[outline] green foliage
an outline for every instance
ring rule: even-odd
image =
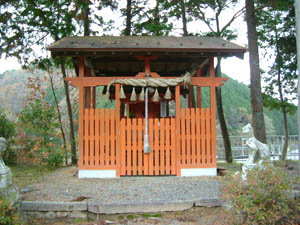
[[[0,199],[0,224],[3,225],[18,225],[25,224],[21,222],[19,215],[17,211],[18,210],[11,206],[10,206],[8,202],[4,200]]]
[[[299,200],[291,199],[288,197],[288,193],[291,189],[291,185],[292,183],[288,175],[284,172],[282,168],[275,167],[267,164],[264,169],[260,169],[256,168],[248,172],[247,177],[247,181],[242,181],[240,176],[235,176],[226,186],[224,192],[224,198],[230,201],[233,207],[234,212],[241,221],[237,221],[238,223],[245,224],[299,224],[300,220],[299,214],[300,212],[300,207]]]
[[[50,167],[56,168],[63,164],[64,158],[62,153],[58,151],[57,151],[54,149],[52,149],[48,154],[48,156],[46,160],[47,165]]]
[[[0,109],[0,137],[3,137],[7,139],[7,140],[11,138],[15,135],[15,124],[7,118],[7,117],[4,112]]]
[[[266,94],[263,94],[263,101],[264,107],[266,107],[270,109],[271,110],[277,109],[278,110],[282,110],[283,106],[285,108],[286,112],[292,115],[293,115],[297,112],[297,108],[296,105],[290,103],[286,101],[282,102],[281,101]]]
[[[155,6],[151,8],[148,4],[150,4],[146,1],[144,0],[140,2],[135,2],[135,6],[133,12],[133,16],[136,16],[136,20],[132,27],[133,28],[132,33],[134,35],[148,35],[161,36],[165,36],[169,35],[173,27],[173,23],[169,23],[169,19],[168,15],[165,10],[163,5],[164,1],[162,0],[156,0],[155,5]],[[144,13],[139,13],[142,11]],[[138,13],[137,9],[139,9]]]
[[[18,117],[18,123],[20,128],[19,132],[18,143],[19,144],[24,147],[22,149],[28,152],[33,149],[36,149],[35,153],[39,153],[40,159],[44,159],[44,153],[53,151],[57,147],[58,141],[56,137],[56,130],[58,126],[56,119],[55,109],[47,103],[42,102],[42,99],[36,98],[31,101],[23,108]]]

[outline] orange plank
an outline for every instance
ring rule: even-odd
[[[217,166],[216,161],[216,103],[215,98],[216,100],[215,88],[213,87],[211,87],[211,109],[210,113],[211,125],[211,162],[214,166],[215,167]]]
[[[86,108],[91,108],[91,87],[87,87],[86,90]]]
[[[196,119],[195,114],[195,108],[193,108],[190,110],[191,118],[191,165],[197,164],[196,163],[196,149],[195,145],[196,147],[195,132]]]
[[[201,88],[202,87],[197,87],[197,107],[200,108],[201,108],[202,103]]]
[[[155,123],[157,122],[152,120],[154,119],[150,118],[149,121],[149,144],[152,149],[148,155],[149,159],[149,164],[148,175],[153,175],[153,169],[154,161],[153,163],[154,153],[154,144],[153,127],[153,122]]]
[[[94,110],[96,107],[96,87],[93,87],[92,91],[93,89],[92,93],[93,91],[93,106]]]
[[[138,161],[137,156],[137,119],[133,118],[132,121],[132,141],[133,139],[132,146],[132,162],[133,168],[132,166],[133,174],[131,175],[137,175],[137,159]]]
[[[84,163],[84,89],[85,88],[81,87],[79,89],[79,114],[78,125],[79,143],[79,163],[78,161],[79,169],[80,169],[83,167]],[[78,67],[79,74],[79,77],[84,77],[84,57],[82,56],[80,56],[78,62],[79,69]]]
[[[155,175],[159,175],[160,173],[160,153],[159,155],[160,148],[159,150],[160,142],[159,128],[158,124],[159,120],[157,118],[155,119],[154,120],[154,140],[155,140],[153,148],[155,152]]]
[[[176,122],[174,118],[171,118],[171,140],[170,144],[171,144],[170,148],[171,154],[171,173],[172,175],[176,175],[176,140],[179,139],[177,135],[176,134]]]
[[[105,166],[105,160],[104,147],[105,145],[104,146],[105,135],[104,131],[105,127],[103,126],[105,126],[105,122],[104,109],[101,109],[100,112],[100,164],[101,166]]]
[[[200,115],[201,117],[200,112],[200,108],[197,108],[196,111],[196,133],[195,131],[196,139],[196,149],[197,161],[197,165],[200,165],[201,163],[201,159],[202,161],[201,156],[202,158],[201,153],[201,128]]]
[[[126,143],[126,123],[125,125],[126,120],[125,119],[121,119],[120,124],[120,133],[121,131],[120,138],[121,142],[120,147],[120,175],[126,175],[126,161],[125,157],[126,147],[125,141]]]
[[[121,148],[121,139],[120,134],[121,136],[120,121],[120,97],[119,99],[120,91],[120,85],[118,84],[116,84],[115,88],[116,94],[115,92],[116,98],[116,118],[116,158],[117,172],[117,176],[118,178],[121,174],[121,158],[120,154]]]
[[[181,137],[180,126],[180,119],[181,121],[180,112],[180,85],[177,85],[175,88],[175,95],[176,113],[176,137],[177,135],[176,142],[176,153],[175,151],[176,159],[176,174],[177,176],[181,176],[181,172],[180,153],[180,141]]]
[[[143,175],[143,141],[142,143],[143,137],[143,132],[142,134],[143,128],[143,120],[144,119],[140,118],[138,120],[138,175]]]
[[[211,129],[210,125],[211,127],[210,115],[210,111],[211,110],[207,109],[205,111],[206,117],[205,115],[206,119],[206,160],[207,164],[210,164],[211,146]]]
[[[192,164],[191,163],[191,133],[190,131],[191,127],[190,122],[191,124],[190,109],[191,108],[187,108],[186,111],[186,144],[187,160],[186,160],[188,165]]]
[[[110,116],[111,132],[110,136],[111,142],[110,153],[111,161],[111,165],[116,165],[116,146],[116,128],[115,130],[116,122],[115,111],[114,109],[110,109]]]
[[[181,158],[181,165],[185,165],[187,164],[186,159],[186,153],[187,155],[186,146],[186,128],[185,124],[186,120],[185,110],[183,107],[181,110],[181,153],[182,151]]]
[[[160,147],[159,145],[160,153],[160,175],[165,175],[165,120],[166,119],[162,118],[160,120]]]
[[[109,139],[110,135],[110,128],[109,119],[110,121],[109,109],[105,109],[105,149],[104,147],[105,155],[105,165],[111,165],[110,160],[110,154],[109,156],[110,150],[110,137]]]
[[[84,163],[84,91],[82,86],[80,89],[79,87],[79,118],[78,123],[79,131],[78,129],[79,139],[79,157],[78,161],[79,169],[80,169],[83,167]]]
[[[212,136],[211,119],[211,112],[208,108],[206,114],[207,114],[206,118],[207,116],[207,122],[206,120],[207,126],[207,131],[208,135],[207,135],[208,151],[207,160],[208,164],[212,165]]]
[[[100,130],[99,124],[100,120],[99,122],[99,109],[95,109],[95,166],[99,166],[100,165],[99,163],[99,159],[100,151],[99,153],[100,148],[99,150],[100,145],[99,144],[100,140],[99,135],[99,128]]]
[[[129,118],[127,118],[127,174],[128,176],[132,175],[131,170],[132,172],[132,156],[131,158],[132,152],[132,145],[131,136],[132,138],[131,134],[132,132],[131,123],[131,119]]]
[[[205,122],[205,109],[203,108],[201,108],[201,112],[200,116],[201,120],[201,149],[200,153],[201,157],[201,164],[206,164],[205,160],[206,158],[206,153],[205,155],[206,149],[206,143],[205,139],[206,135],[205,126],[206,125]]]
[[[170,140],[171,132],[172,132],[170,124],[171,120],[170,118],[166,118],[165,121],[166,136],[165,149],[165,158],[166,166],[165,164],[166,168],[165,166],[166,175],[170,175],[171,166],[170,163],[170,152],[172,148],[171,148],[170,144]]]
[[[85,109],[84,116],[84,124],[85,122],[84,131],[84,161],[86,166],[89,166],[90,165],[89,156],[89,109]]]
[[[90,165],[93,166],[95,165],[95,110],[91,108],[90,110],[89,108],[90,113],[89,117],[90,129],[89,145],[90,151]]]

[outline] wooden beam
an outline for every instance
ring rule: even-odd
[[[93,107],[95,110],[96,106],[96,87],[93,87],[92,92],[93,90]]]
[[[91,108],[91,87],[86,87],[86,108]],[[91,68],[87,67],[86,68],[86,77],[91,77]]]
[[[175,95],[176,113],[176,136],[179,137],[180,137],[180,85],[177,85],[175,88]],[[176,160],[176,174],[177,176],[181,176],[181,172],[180,155],[180,138],[176,138],[176,146],[175,150]]]
[[[64,80],[68,81],[71,86],[80,87],[94,87],[107,85],[112,81],[116,79],[144,79],[144,77],[117,77],[119,78],[113,77],[69,77]],[[229,79],[222,77],[193,77],[191,78],[192,84],[190,85],[205,87],[213,86],[217,87],[225,84],[223,83]],[[161,77],[159,78],[166,79],[174,79],[179,77]]]
[[[84,86],[80,86],[79,91],[79,118],[78,122],[79,130],[79,157],[78,161],[79,169],[82,169],[84,165],[83,162],[83,155],[84,147],[83,142],[84,132],[83,128],[84,124]],[[81,80],[84,76],[84,57],[80,55],[78,64],[79,66],[79,76]]]
[[[116,145],[117,151],[116,149],[117,173],[117,177],[120,177],[121,169],[121,152],[120,133],[120,84],[116,84],[115,94],[116,98],[116,134]]]
[[[216,88],[214,87],[210,87],[210,98],[211,116],[211,138],[212,144],[211,148],[212,162],[211,162],[214,166],[218,166],[216,164]],[[210,57],[210,76],[213,78],[215,78],[214,62],[214,58],[212,57]]]
[[[201,88],[202,87],[197,86],[197,107],[200,108],[201,108],[202,104]],[[201,69],[199,68],[198,67],[197,72],[196,76],[198,77],[201,77]]]

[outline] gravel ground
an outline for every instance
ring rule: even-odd
[[[218,198],[219,194],[219,182],[217,178],[201,177],[124,177],[112,179],[79,179],[72,175],[76,172],[76,167],[70,167],[66,168],[63,168],[48,176],[41,182],[36,184],[33,184],[28,188],[33,190],[26,193],[22,193],[20,197],[24,200],[33,201],[71,201],[81,196],[89,197],[90,202],[100,202],[103,204],[125,204],[151,202],[149,203],[164,202],[193,201],[204,199]]]

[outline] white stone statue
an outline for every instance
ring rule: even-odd
[[[245,181],[246,179],[247,171],[250,170],[258,165],[261,169],[263,166],[263,161],[268,160],[270,160],[270,153],[269,149],[267,145],[257,140],[254,136],[253,128],[252,127],[250,123],[243,127],[243,131],[242,131],[247,137],[246,145],[249,151],[249,155],[248,159],[244,164],[242,168],[243,172],[242,176]]]
[[[6,150],[6,142],[5,138],[1,137],[0,138],[0,188],[6,188],[7,186],[12,184],[12,177],[10,169],[6,166],[3,160],[2,155]]]

